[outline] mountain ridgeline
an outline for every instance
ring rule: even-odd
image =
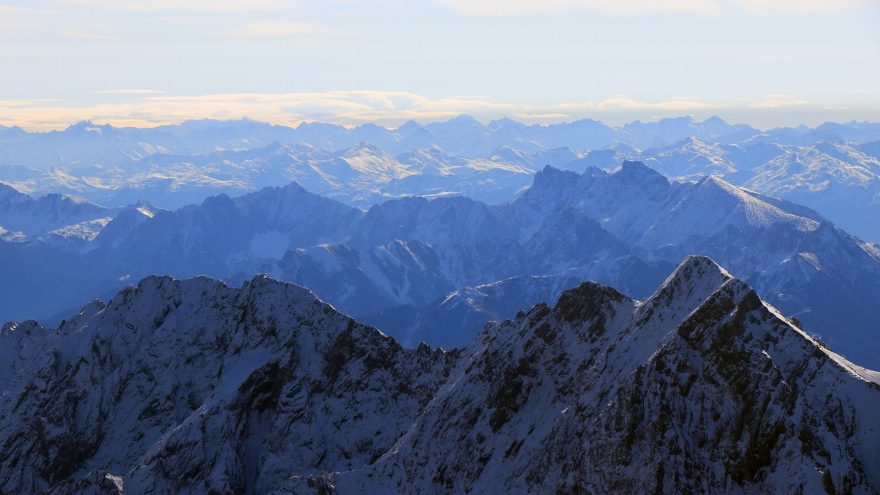
[[[509,201],[529,185],[533,174],[546,165],[582,173],[590,165],[609,170],[617,168],[622,160],[640,160],[673,180],[695,180],[711,174],[764,194],[797,202],[815,209],[851,233],[870,241],[880,242],[877,199],[880,189],[880,124],[857,122],[759,130],[743,124],[729,124],[716,116],[700,122],[684,116],[612,127],[590,119],[547,125],[531,125],[504,118],[484,125],[466,114],[446,121],[422,124],[412,121],[394,129],[368,124],[348,128],[328,123],[304,123],[295,128],[252,121],[193,121],[147,129],[114,127],[85,121],[60,131],[32,132],[0,126],[0,181],[37,197],[52,193],[78,196],[92,202],[116,208],[144,201],[158,208],[176,209],[222,193],[235,196],[295,181],[310,191],[361,208],[399,197],[461,195],[494,205]]]
[[[61,228],[68,235],[15,235],[0,244],[1,255],[12,262],[0,266],[3,277],[21,283],[4,287],[0,313],[7,319],[34,317],[57,320],[87,297],[107,297],[130,281],[158,273],[188,278],[203,274],[237,284],[261,272],[305,286],[338,309],[384,330],[406,345],[415,346],[421,341],[448,347],[468,345],[486,321],[512,317],[516,310],[541,301],[554,302],[561,292],[589,278],[638,298],[647,297],[686,254],[706,254],[753,287],[786,315],[796,316],[807,330],[850,359],[870,367],[880,368],[880,316],[872,307],[880,297],[880,248],[853,237],[813,210],[735,186],[715,175],[687,182],[672,181],[640,162],[626,161],[613,172],[590,166],[581,174],[547,166],[535,174],[532,185],[508,203],[492,205],[462,197],[404,198],[379,203],[365,211],[309,192],[297,184],[268,188],[238,197],[219,195],[177,210],[161,210],[143,204],[118,210],[98,228]]]
[[[541,303],[517,313],[512,319],[487,325],[467,348],[444,351],[425,345],[407,349],[377,330],[344,316],[303,288],[259,276],[236,288],[205,278],[148,277],[105,302],[95,301],[51,330],[33,321],[6,324],[0,331],[0,414],[0,492],[99,493],[495,493],[499,491],[556,493],[709,492],[742,493],[875,493],[880,481],[877,446],[880,442],[880,376],[838,356],[758,297],[754,290],[705,257],[688,257],[644,300],[634,300],[609,287],[588,281],[563,292],[555,305]]]

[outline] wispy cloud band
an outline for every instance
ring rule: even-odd
[[[158,90],[142,89],[112,89],[98,92],[114,98],[89,105],[66,104],[58,100],[0,100],[0,124],[40,130],[63,128],[77,121],[87,119],[123,126],[152,126],[202,118],[231,119],[246,117],[280,124],[295,125],[303,121],[318,120],[349,124],[368,122],[393,125],[412,119],[426,121],[443,119],[464,113],[487,119],[508,116],[531,122],[561,121],[585,117],[593,117],[611,120],[634,117],[648,119],[671,115],[724,113],[765,112],[802,108],[827,109],[832,104],[814,102],[792,95],[768,95],[757,101],[711,102],[693,98],[678,98],[660,101],[646,101],[620,96],[597,100],[588,100],[547,104],[520,104],[501,102],[479,97],[457,97],[431,98],[411,92],[365,90],[350,91],[276,93],[233,93],[187,96],[162,95]],[[837,111],[846,110],[845,106],[832,106]]]
[[[667,12],[674,13],[710,13],[717,14],[739,10],[743,10],[753,13],[794,12],[810,12],[817,13],[863,7],[870,4],[870,0],[840,0],[836,1],[818,0],[734,0],[730,1],[718,0],[613,0],[496,0],[436,0],[441,3],[465,15],[478,16],[505,16],[574,11],[592,11],[610,14],[633,14]]]

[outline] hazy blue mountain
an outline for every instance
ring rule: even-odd
[[[658,173],[641,164],[629,162],[618,172],[610,174],[593,168],[582,175],[548,169],[537,176],[534,187],[512,204],[525,213],[573,206],[600,222],[604,228],[648,259],[672,261],[690,253],[709,255],[732,272],[756,287],[777,307],[804,320],[806,326],[855,359],[873,363],[877,352],[867,350],[867,340],[877,341],[878,317],[869,309],[871,300],[880,294],[880,258],[876,247],[851,236],[811,210],[735,187],[714,176],[693,184],[669,182]]]
[[[77,195],[102,204],[123,205],[143,200],[163,208],[175,208],[202,201],[209,196],[218,194],[239,195],[272,186],[280,186],[295,181],[312,191],[353,205],[368,206],[391,198],[412,195],[471,195],[490,202],[505,202],[530,183],[532,173],[546,161],[556,163],[564,161],[574,155],[563,150],[553,150],[546,153],[526,154],[513,150],[506,154],[518,163],[504,161],[505,156],[495,155],[488,158],[466,158],[445,153],[438,148],[418,149],[395,157],[375,145],[363,143],[337,151],[327,151],[308,145],[282,145],[276,144],[245,150],[221,151],[198,155],[156,154],[139,159],[124,166],[97,166],[40,170],[23,167],[0,167],[0,178],[22,188],[39,193]]]
[[[763,142],[734,145],[711,144],[692,138],[669,147],[653,149],[628,155],[636,157],[652,168],[669,177],[684,180],[697,180],[708,175],[717,175],[732,183],[741,185],[764,194],[792,201],[814,209],[855,235],[873,242],[880,240],[880,222],[877,209],[880,201],[880,158],[871,154],[872,143],[859,145],[852,143],[820,141],[806,146],[785,146]],[[612,159],[627,155],[617,152]]]
[[[10,186],[0,183],[0,228],[7,232],[18,232],[26,236],[37,236],[67,227],[72,229],[76,225],[86,228],[91,221],[99,225],[99,229],[115,215],[116,211],[73,197],[51,194],[34,199]]]
[[[874,157],[849,144],[821,142],[792,152],[769,161],[754,171],[754,176],[744,183],[745,186],[769,195],[782,198],[814,208],[852,233],[872,242],[880,241],[880,158]]]
[[[619,141],[638,148],[654,148],[677,142],[690,137],[717,142],[728,143],[744,141],[760,132],[746,125],[731,125],[717,117],[713,117],[703,122],[696,122],[690,117],[677,117],[675,118],[665,118],[658,121],[645,123],[637,121],[625,125],[620,129],[623,136]]]
[[[364,211],[308,192],[298,185],[266,189],[234,198],[222,194],[180,210],[143,212],[135,208],[109,222],[83,252],[81,265],[71,269],[73,279],[82,271],[92,273],[94,282],[82,294],[95,296],[153,272],[184,276],[203,274],[237,281],[262,271],[309,287],[323,298],[347,313],[363,317],[406,306],[387,320],[387,330],[405,340],[415,335],[433,342],[428,320],[419,316],[456,291],[488,285],[513,277],[576,276],[612,285],[634,297],[646,297],[674,262],[691,253],[710,255],[730,271],[756,287],[770,301],[847,356],[873,366],[880,349],[880,317],[870,308],[880,296],[880,250],[851,236],[813,210],[737,187],[715,176],[692,182],[673,182],[643,164],[627,161],[614,173],[591,167],[582,174],[547,167],[535,175],[533,185],[508,204],[492,205],[462,197],[408,198],[386,201]],[[505,291],[509,299],[492,302],[498,308],[525,307],[537,301],[518,299],[541,291]],[[471,327],[436,335],[437,342],[465,344],[479,328]],[[71,306],[45,300],[42,317],[51,316]],[[35,304],[3,304],[4,315],[20,316],[22,307],[33,308]],[[477,321],[473,309],[463,305],[457,321]],[[67,272],[60,270],[52,290],[61,291],[67,286]],[[23,266],[38,266],[40,259],[18,251]],[[488,310],[484,313],[503,318],[503,311]],[[364,168],[384,166],[369,162],[357,165]],[[17,301],[36,296],[17,293]]]
[[[193,205],[172,211],[160,211],[150,218],[116,230],[116,219],[95,239],[96,249],[88,254],[96,261],[101,260],[102,269],[112,277],[142,277],[149,273],[167,273],[186,276],[208,273],[223,277],[238,271],[241,265],[251,270],[262,260],[280,259],[290,248],[343,239],[349,234],[352,224],[364,214],[359,210],[308,192],[299,185],[294,183],[281,188],[268,188],[235,198],[224,195],[210,197],[199,205]]]
[[[715,116],[700,123],[688,117],[667,118],[654,122],[632,122],[620,127],[612,127],[590,119],[546,125],[525,124],[506,118],[484,124],[465,114],[446,121],[423,124],[409,122],[396,129],[387,129],[370,123],[349,128],[334,124],[307,121],[293,128],[245,119],[228,121],[200,120],[148,128],[121,128],[84,121],[62,130],[46,132],[28,132],[18,128],[0,129],[0,164],[25,166],[39,169],[124,165],[155,154],[206,154],[218,151],[249,150],[275,143],[295,145],[305,144],[333,152],[368,142],[394,155],[436,145],[449,153],[472,157],[489,157],[496,149],[506,146],[527,152],[538,152],[561,148],[588,151],[619,143],[642,149],[667,146],[687,138],[697,138],[704,141],[728,144],[766,141],[779,144],[806,145],[821,141],[842,141],[867,142],[880,140],[880,124],[864,122],[826,123],[814,128],[778,128],[762,132],[743,124],[730,124]]]

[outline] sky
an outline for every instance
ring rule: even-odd
[[[244,117],[290,125],[313,120],[352,124],[371,122],[393,127],[409,119],[432,122],[467,112],[483,121],[505,116],[533,124],[592,118],[612,124],[682,115],[705,118],[713,115],[762,127],[880,119],[880,0],[299,0],[140,0],[0,0],[0,124],[38,130],[63,128],[82,119],[117,125],[149,126],[200,118],[234,119]]]

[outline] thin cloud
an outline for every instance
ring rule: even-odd
[[[164,94],[164,91],[156,89],[136,88],[119,88],[115,89],[110,89],[94,91],[93,94],[118,95],[153,95]]]
[[[871,6],[871,0],[835,0],[831,1],[825,0],[737,0],[737,4],[750,12],[758,14],[765,14],[791,12],[819,13],[852,9]]]
[[[56,4],[60,6],[81,7],[99,10],[126,12],[150,12],[159,13],[182,12],[252,12],[277,11],[285,7],[285,3],[277,0],[159,0],[141,1],[119,0],[56,0]],[[287,6],[292,2],[286,2]]]
[[[555,122],[571,118],[570,114],[562,113],[539,113],[515,112],[511,114],[511,118],[518,120],[529,122],[540,122],[544,121]]]
[[[91,105],[80,105],[58,100],[0,100],[0,124],[13,125],[40,130],[65,128],[72,123],[86,119],[122,126],[146,127],[204,118],[223,119],[237,119],[246,116],[257,120],[293,126],[304,121],[328,121],[346,125],[372,122],[382,125],[396,125],[410,119],[424,121],[443,120],[466,112],[487,120],[508,115],[524,121],[541,122],[562,121],[590,117],[612,122],[624,119],[683,115],[741,115],[766,116],[781,109],[798,109],[798,116],[811,111],[817,118],[839,108],[835,102],[812,102],[794,95],[772,94],[756,101],[710,102],[692,98],[680,98],[658,101],[647,101],[621,96],[595,101],[590,100],[549,104],[520,104],[495,101],[479,97],[458,97],[432,98],[409,92],[364,90],[350,91],[276,93],[232,93],[186,96],[158,94],[159,90],[122,88],[98,91],[94,94],[113,96],[106,101]]]
[[[300,41],[314,41],[316,38],[331,33],[329,29],[319,26],[301,22],[291,21],[256,21],[246,23],[240,27],[235,29],[225,31],[223,34],[231,38],[258,40],[263,39]]]
[[[597,108],[604,110],[614,109],[637,110],[663,110],[676,111],[709,110],[726,108],[730,106],[728,105],[713,103],[690,99],[673,99],[665,101],[655,102],[646,102],[623,97],[604,99],[598,103]]]
[[[698,13],[717,12],[720,8],[714,0],[667,0],[663,1],[649,0],[618,0],[614,1],[600,0],[484,0],[480,1],[468,0],[437,0],[442,4],[452,8],[466,15],[477,16],[503,16],[573,11],[584,10],[615,14],[626,14],[652,12],[691,12]]]
[[[819,13],[859,8],[871,6],[871,0],[735,0],[731,1],[723,0],[621,0],[615,1],[595,0],[435,0],[441,4],[448,6],[463,14],[471,16],[506,16],[579,11],[591,11],[609,14],[634,14],[667,12],[674,13],[725,13],[738,8],[754,14],[775,14],[788,12]]]
[[[118,37],[109,34],[78,30],[63,31],[64,36],[75,39],[89,41],[109,41],[116,40]]]
[[[758,109],[775,109],[808,105],[810,101],[793,95],[781,94],[771,94],[765,96],[765,98],[761,101],[749,104],[749,108]]]

